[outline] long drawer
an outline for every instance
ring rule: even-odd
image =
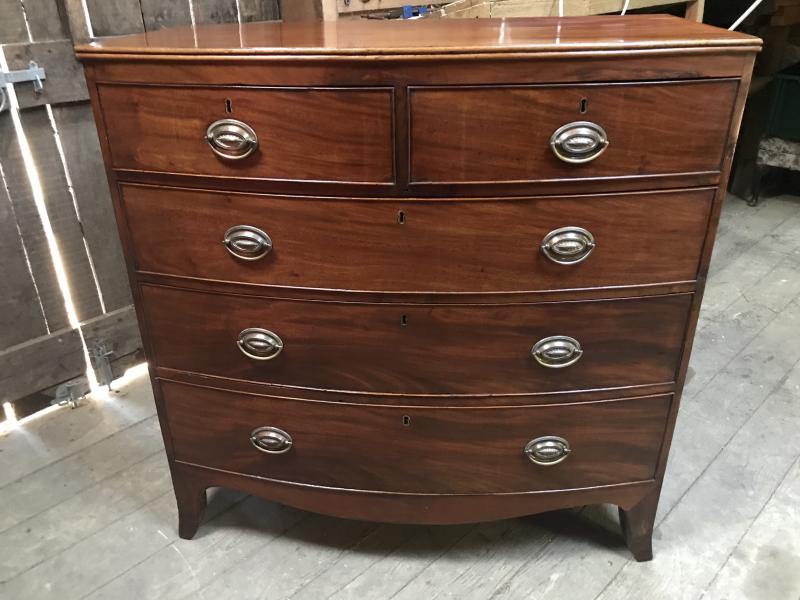
[[[477,200],[326,199],[242,194],[122,185],[122,197],[139,270],[152,273],[279,286],[397,292],[481,292],[530,291],[618,286],[695,280],[714,191],[708,189],[587,196]]]
[[[236,472],[294,482],[342,488],[415,493],[477,494],[568,489],[653,479],[671,401],[670,395],[552,406],[464,408],[435,408],[329,403],[251,395],[160,381],[175,460]]]
[[[182,290],[146,284],[141,286],[142,307],[156,363],[162,367],[282,385],[323,389],[391,393],[457,394],[528,393],[605,388],[672,382],[678,365],[692,294],[617,300],[505,305],[379,304],[274,299]]]
[[[394,182],[393,135],[393,93],[391,88],[271,88],[179,86],[126,86],[99,84],[98,94],[108,128],[106,132],[113,168],[197,175],[312,181],[343,181],[385,183]]]
[[[656,175],[720,171],[738,85],[737,79],[675,82],[521,86],[419,87],[410,91],[410,181],[415,182],[512,182]]]

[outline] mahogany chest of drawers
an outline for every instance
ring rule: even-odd
[[[592,503],[616,503],[627,543],[637,560],[650,559],[653,523],[734,144],[759,40],[672,17],[652,16],[547,19],[225,25],[161,31],[94,42],[77,50],[85,66],[131,280],[179,508],[179,534],[190,539],[199,526],[209,486],[229,486],[305,509],[344,517],[402,523],[442,524],[496,519]]]

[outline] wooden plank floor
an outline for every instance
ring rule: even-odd
[[[29,422],[0,439],[0,599],[101,599],[260,598],[389,600],[450,598],[461,600],[554,598],[585,599],[800,599],[800,231],[800,198],[784,196],[751,208],[733,197],[726,204],[657,521],[654,562],[633,563],[620,539],[615,509],[600,506],[477,525],[442,527],[393,526],[340,520],[311,514],[228,491],[212,493],[207,520],[194,541],[178,540],[174,500],[149,386],[144,376],[130,383],[113,399],[93,398],[78,410],[63,409]]]

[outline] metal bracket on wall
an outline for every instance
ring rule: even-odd
[[[110,359],[114,354],[113,350],[109,350],[106,344],[102,342],[98,342],[90,351],[92,363],[99,385],[104,386],[109,386],[109,390],[112,391],[110,385],[114,378]]]
[[[33,88],[34,94],[40,94],[43,90],[43,81],[46,77],[45,70],[34,61],[30,61],[28,68],[22,70],[0,71],[0,113],[7,108],[9,104],[5,88],[6,84],[10,84],[28,82],[33,82]]]
[[[56,397],[51,401],[51,405],[55,405],[64,406],[68,405],[73,409],[77,407],[85,395],[82,391],[84,387],[85,383],[80,381],[73,381],[58,386],[56,390]]]

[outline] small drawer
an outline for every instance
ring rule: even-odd
[[[394,181],[393,152],[393,92],[388,88],[288,88],[123,86],[100,83],[98,92],[107,128],[107,135],[113,168],[196,175],[310,181],[389,183]]]
[[[649,176],[720,171],[738,86],[737,79],[681,82],[567,85],[412,88],[410,95],[410,181],[417,183],[457,183],[522,182],[638,176]]]
[[[136,256],[136,268],[142,272],[245,283],[306,288],[397,292],[472,293],[536,291],[634,285],[695,280],[714,193],[709,189],[591,196],[479,200],[438,200],[326,199],[250,195],[122,185],[122,197]]]
[[[552,303],[493,305],[391,304],[273,299],[184,290],[146,284],[141,286],[142,305],[156,363],[162,367],[259,382],[320,389],[407,394],[513,394],[608,388],[673,382],[678,366],[692,294],[630,299]]]
[[[650,480],[654,477],[672,398],[668,395],[572,404],[513,407],[450,408],[383,406],[321,402],[252,395],[160,381],[175,459],[208,467],[291,482],[340,488],[410,493],[474,494],[558,490]]]

